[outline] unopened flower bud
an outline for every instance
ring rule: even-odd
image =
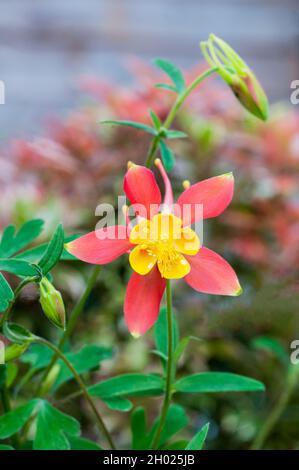
[[[5,348],[5,354],[4,352],[5,362],[8,362],[14,360],[18,358],[26,351],[30,344],[29,342],[27,343],[20,344],[14,343],[8,344]]]
[[[263,120],[266,120],[268,116],[268,101],[265,93],[262,87],[252,71],[239,55],[224,41],[211,33],[208,40],[201,43],[201,48],[204,55],[209,64],[213,67],[218,67],[218,73],[228,84],[239,101],[250,113]]]
[[[66,317],[65,312],[65,308],[63,300],[60,292],[56,290],[52,283],[45,277],[43,277],[40,283],[40,301],[43,311],[49,320],[56,326],[60,328],[65,329]]]

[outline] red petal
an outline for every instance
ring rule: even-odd
[[[178,199],[177,204],[180,208],[181,215],[180,213],[175,214],[183,220],[183,225],[190,225],[200,219],[202,211],[196,212],[196,206],[202,204],[203,214],[204,219],[218,216],[220,214],[224,211],[231,201],[233,195],[234,185],[234,180],[232,172],[219,176],[210,178],[193,185],[182,193]]]
[[[69,243],[65,247],[69,252],[81,260],[93,264],[104,264],[109,263],[128,251],[133,245],[130,243],[125,226],[110,226],[112,227],[103,228],[89,233]]]
[[[228,262],[215,252],[207,248],[203,247],[199,251],[197,255],[193,256],[184,255],[191,265],[191,272],[184,278],[187,283],[196,290],[202,292],[210,294],[236,296],[241,294],[242,290],[235,272]]]
[[[161,276],[157,268],[155,266],[150,273],[144,276],[138,274],[134,272],[132,275],[128,284],[125,298],[124,309],[125,318],[128,328],[132,335],[137,337],[144,334],[155,322],[157,320],[159,313],[160,305],[165,288],[165,280],[161,278]]]
[[[149,219],[158,212],[161,201],[161,194],[153,172],[147,168],[143,166],[133,164],[128,170],[124,179],[124,190],[131,204],[140,204],[144,206],[146,213],[138,211],[139,215],[148,219]],[[152,205],[152,211],[150,210]]]

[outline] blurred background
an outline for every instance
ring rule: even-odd
[[[102,201],[113,203],[122,191],[122,180],[127,160],[143,162],[150,142],[147,136],[133,130],[100,126],[97,121],[106,118],[128,119],[149,122],[148,110],[153,109],[163,120],[173,100],[171,93],[153,88],[154,84],[166,78],[150,64],[154,56],[166,57],[181,67],[188,82],[206,67],[197,44],[212,32],[229,42],[255,71],[270,98],[271,109],[269,122],[262,123],[246,114],[222,81],[212,78],[193,94],[178,117],[175,126],[188,133],[191,138],[173,143],[177,164],[171,175],[177,195],[181,190],[181,181],[187,178],[194,181],[233,170],[236,178],[236,194],[230,207],[220,218],[205,223],[205,243],[228,259],[238,272],[245,293],[238,299],[227,299],[197,294],[178,282],[175,291],[175,305],[182,335],[191,333],[203,339],[189,346],[178,373],[220,370],[244,374],[263,381],[267,389],[265,394],[214,396],[193,395],[185,402],[191,418],[188,432],[192,432],[207,421],[212,422],[207,448],[230,449],[249,448],[262,427],[279,405],[281,398],[290,385],[290,342],[299,338],[299,291],[298,287],[299,235],[299,107],[290,104],[290,82],[299,78],[299,6],[296,0],[184,0],[78,0],[66,1],[2,0],[0,23],[0,78],[6,86],[6,104],[0,106],[0,183],[1,197],[0,230],[8,223],[19,225],[30,218],[43,217],[47,222],[46,237],[61,219],[68,233],[82,232],[93,229],[97,220],[94,216],[95,206]],[[126,283],[130,274],[126,261],[120,260],[101,271],[97,288],[92,295],[76,335],[75,346],[92,342],[114,345],[116,356],[99,373],[102,378],[116,373],[144,370],[154,371],[159,369],[158,359],[149,353],[149,348],[154,347],[151,333],[137,341],[130,338],[123,323],[122,306]],[[299,402],[296,380],[275,424],[261,444],[264,448],[299,449]],[[62,266],[53,276],[70,309],[84,286],[89,267],[73,261]],[[56,336],[41,315],[35,292],[29,289],[20,300],[18,310],[19,320],[40,334]],[[122,446],[128,445],[127,414],[119,416],[107,409],[107,416]],[[83,421],[87,413],[79,399],[68,406]],[[157,400],[147,400],[146,405],[151,418],[158,405]],[[86,436],[94,432],[86,424]]]

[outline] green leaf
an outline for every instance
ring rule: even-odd
[[[5,450],[3,451],[7,450],[5,451],[15,450],[12,446],[8,445],[6,445],[0,444],[0,450]]]
[[[70,444],[71,448],[71,450],[102,450],[102,449],[97,443],[87,439],[80,437],[71,436],[67,436],[67,438]]]
[[[83,346],[79,352],[71,353],[67,353],[66,356],[78,373],[82,374],[90,370],[98,368],[100,363],[104,360],[112,357],[113,353],[112,349],[108,347],[93,345]],[[65,364],[60,360],[57,362],[60,366],[60,371],[54,386],[55,390],[64,383],[69,380],[73,378],[73,375]]]
[[[186,440],[181,440],[170,443],[165,444],[167,445],[161,447],[162,450],[185,450],[186,446],[188,443],[188,441]]]
[[[0,272],[0,312],[4,312],[8,307],[10,303],[13,299],[14,298],[14,294],[10,286],[2,274]]]
[[[61,256],[63,250],[64,244],[64,233],[62,224],[59,224],[48,246],[46,251],[41,259],[38,264],[42,270],[45,276],[56,264],[59,260]]]
[[[102,398],[102,399],[109,409],[115,410],[123,412],[127,412],[131,410],[133,406],[132,402],[130,400],[118,397],[113,397],[115,398]]]
[[[156,88],[165,89],[165,90],[177,93],[177,89],[173,86],[167,84],[161,83],[157,83],[159,84],[155,84],[155,86]]]
[[[157,135],[157,133],[155,129],[145,124],[133,121],[125,120],[104,120],[106,121],[101,121],[102,124],[109,124],[123,126],[131,127],[140,130],[142,130],[152,135]]]
[[[175,157],[173,151],[166,145],[164,141],[161,141],[159,145],[160,147],[161,157],[165,168],[167,172],[170,172],[173,168],[175,164]]]
[[[206,423],[201,429],[193,438],[186,447],[185,449],[188,450],[201,450],[206,439],[208,433],[209,427],[209,423]]]
[[[36,409],[38,404],[39,404],[40,400],[34,399],[21,406],[16,408],[12,411],[5,414],[0,417],[0,439],[5,439],[18,432],[24,426]]]
[[[80,433],[80,423],[74,418],[61,412],[45,401],[42,401],[38,413],[36,429],[36,433],[33,446],[34,450],[70,450],[71,445],[68,439],[67,435],[74,436],[78,436]]]
[[[14,274],[17,276],[22,277],[33,276],[37,276],[40,274],[38,269],[34,266],[30,264],[26,261],[17,259],[0,259],[0,270]]]
[[[179,405],[175,404],[171,404],[168,411],[166,419],[160,438],[159,442],[159,446],[161,446],[167,442],[171,438],[188,424],[188,419],[186,415],[185,410]],[[160,420],[157,420],[154,425],[152,430],[152,434],[154,434]]]
[[[289,363],[289,357],[287,352],[280,342],[275,338],[274,339],[272,336],[263,336],[255,337],[251,343],[252,347],[256,348],[257,349],[263,349],[270,352],[276,356],[282,363],[287,364]]]
[[[184,377],[176,382],[174,387],[177,392],[196,393],[205,393],[228,392],[239,392],[264,391],[265,387],[262,383],[254,379],[232,373],[212,372],[203,372]]]
[[[20,259],[25,260],[32,263],[37,262],[45,253],[49,244],[45,243],[28,250],[25,251],[15,256],[14,259]],[[64,249],[63,250],[60,258],[61,260],[74,261],[72,260],[78,261],[78,259],[69,253]],[[81,236],[81,234],[77,234],[75,235],[69,236],[64,238],[64,244],[65,244]]]
[[[167,311],[166,307],[161,307],[158,319],[155,324],[154,329],[154,336],[155,340],[156,348],[161,354],[167,358],[168,354],[168,344],[167,315]],[[179,338],[179,334],[178,325],[174,315],[173,317],[173,350],[175,350],[177,346]]]
[[[40,219],[37,219],[26,222],[15,235],[15,227],[11,225],[4,230],[0,244],[0,258],[4,257],[6,258],[11,256],[32,242],[36,238],[39,236],[43,229],[44,221]]]
[[[187,134],[181,131],[175,130],[166,130],[166,137],[169,139],[173,139],[184,138],[188,137]]]
[[[113,350],[109,347],[93,345],[82,346],[81,351],[67,353],[66,356],[78,373],[82,374],[90,370],[97,368],[103,360],[111,358],[113,354]],[[21,361],[29,364],[35,369],[45,368],[50,362],[54,354],[50,349],[43,345],[39,344],[32,344],[29,350],[22,356]],[[65,382],[73,378],[73,376],[63,361],[59,360],[57,362],[60,368],[60,371],[55,382],[54,387],[55,390]]]
[[[146,422],[146,418],[145,411],[143,407],[138,407],[131,413],[131,421],[132,443],[132,450],[145,450],[149,448],[151,436],[147,433]]]
[[[164,383],[162,377],[152,374],[143,374],[134,373],[130,374],[125,374],[108,379],[88,388],[91,395],[103,398],[107,398],[123,396],[132,396],[143,395],[141,396],[159,395],[163,393]]]
[[[0,364],[0,391],[6,381],[7,369],[7,365],[3,364]]]
[[[19,344],[23,344],[29,342],[34,341],[35,337],[35,336],[23,327],[22,326],[15,323],[11,323],[5,322],[3,326],[3,332],[6,338],[10,340],[11,342]]]
[[[31,367],[37,370],[46,367],[50,362],[52,358],[53,354],[53,352],[47,347],[43,345],[39,344],[32,344],[29,349],[21,358],[21,362],[27,363],[31,365]]]
[[[164,59],[160,58],[154,60],[155,65],[165,72],[173,82],[175,86],[176,92],[181,93],[185,88],[185,81],[182,72],[172,63]]]
[[[177,363],[182,355],[189,344],[190,340],[202,341],[198,338],[193,336],[188,336],[183,338],[182,338],[177,345],[177,346],[174,352],[174,361]]]
[[[150,116],[154,126],[157,131],[160,129],[161,125],[161,121],[157,114],[152,110],[150,110]]]

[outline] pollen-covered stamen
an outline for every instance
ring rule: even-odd
[[[195,255],[199,249],[199,240],[196,234],[189,228],[183,228],[180,219],[171,214],[158,214],[150,221],[143,221],[131,231],[130,242],[137,245],[130,254],[129,260],[132,267],[138,274],[144,275],[149,273],[156,263],[162,277],[168,279],[177,279],[186,276],[190,271],[190,267],[189,262],[185,259],[184,254],[191,256]]]

